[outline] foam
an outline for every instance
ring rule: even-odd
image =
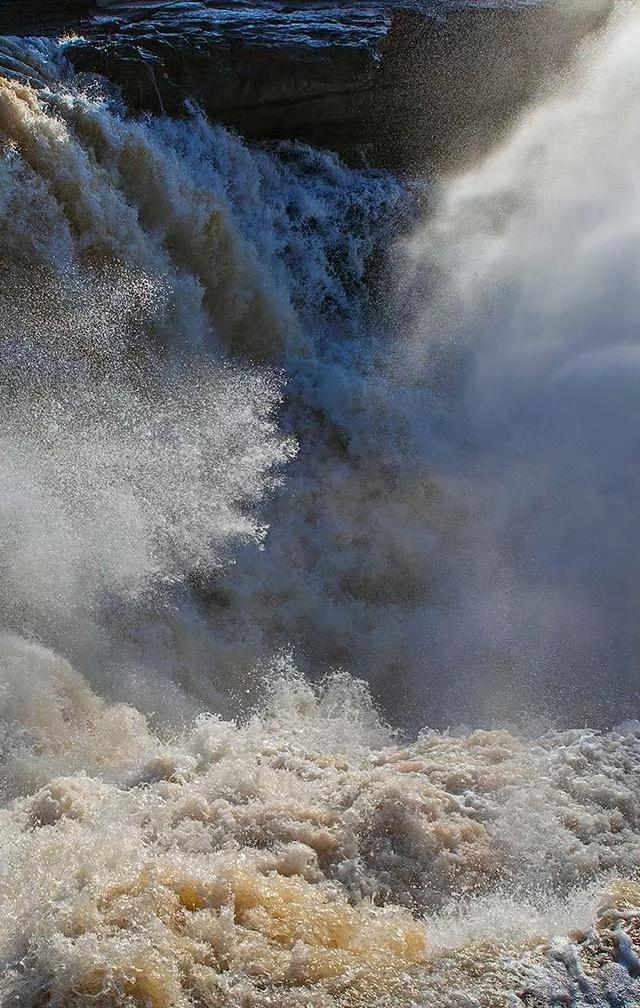
[[[202,715],[186,735],[161,740],[134,709],[106,704],[58,657],[12,637],[3,641],[5,780],[17,798],[2,811],[3,869],[0,884],[4,1001],[79,1005],[94,997],[98,1004],[342,1004],[425,1003],[513,1004],[524,974],[571,989],[577,961],[596,992],[620,947],[625,983],[634,991],[633,941],[638,918],[638,888],[631,882],[604,882],[617,873],[635,877],[638,867],[640,725],[605,736],[580,731],[530,740],[497,731],[454,737],[431,732],[405,746],[380,722],[361,685],[339,676],[315,690],[289,670],[274,674],[267,704],[240,724]],[[514,825],[511,810],[532,804],[540,793],[539,822],[535,831]],[[591,875],[602,880],[583,889],[574,886]],[[560,955],[557,934],[570,935]],[[555,842],[540,850],[544,833]]]

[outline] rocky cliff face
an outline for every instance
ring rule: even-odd
[[[352,4],[338,9],[312,5],[296,10],[260,5],[215,8],[201,3],[174,5],[151,4],[136,13],[115,13],[95,23],[87,38],[70,46],[69,54],[77,69],[102,72],[122,87],[126,100],[134,109],[174,114],[184,112],[185,99],[194,99],[215,120],[221,121],[252,139],[294,138],[340,150],[365,142],[363,128],[368,121],[385,37],[391,23],[391,14],[380,7],[360,10]]]
[[[189,100],[197,103],[212,117],[252,140],[295,139],[336,150],[352,161],[400,169],[455,163],[481,152],[513,117],[550,71],[562,65],[580,39],[607,17],[615,0],[584,0],[578,7],[569,0],[551,0],[537,8],[489,9],[476,4],[364,3],[353,0],[340,4],[297,0],[295,6],[272,2],[146,2],[121,3],[111,0],[34,3],[5,0],[0,17],[0,32],[56,32],[74,27],[81,36],[69,44],[68,55],[77,70],[103,74],[120,87],[131,110],[182,115]]]

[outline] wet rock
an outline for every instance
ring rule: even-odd
[[[565,2],[548,3],[537,9],[492,10],[475,6],[435,14],[413,6],[299,4],[294,8],[274,4],[217,8],[201,3],[134,6],[103,2],[104,20],[69,50],[76,68],[102,72],[121,86],[127,101],[137,110],[175,114],[183,111],[186,99],[193,98],[209,115],[254,140],[297,139],[338,151],[352,161],[402,169],[456,163],[485,150],[549,74],[566,62],[579,40],[606,18],[612,3],[585,1],[579,8]]]
[[[76,69],[103,73],[120,86],[129,105],[137,110],[178,114],[184,111],[186,99],[195,100],[209,115],[250,139],[296,139],[342,151],[362,145],[384,44],[392,15],[381,7],[362,9],[353,4],[330,8],[310,4],[296,8],[258,5],[214,8],[199,2],[178,5],[145,5],[144,17],[114,12],[68,49]]]
[[[191,100],[211,116],[251,140],[294,139],[335,150],[352,162],[407,170],[461,163],[488,148],[551,72],[564,65],[579,41],[607,18],[615,0],[552,0],[537,7],[490,9],[479,5],[423,4],[408,0],[397,0],[396,4],[347,2],[340,4],[299,0],[293,5],[270,2],[132,2],[67,0],[61,3],[25,4],[33,31],[39,9],[43,32],[65,20],[76,25],[83,10],[90,8],[89,16],[79,19],[81,37],[68,44],[68,55],[77,70],[103,74],[120,88],[129,107],[136,112],[182,114]]]

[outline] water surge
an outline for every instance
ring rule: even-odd
[[[336,157],[302,146],[250,147],[193,109],[184,121],[130,118],[103,80],[69,73],[62,43],[4,40],[0,53],[0,398],[1,520],[0,645],[0,1004],[34,1008],[235,1006],[244,1008],[630,1006],[640,999],[640,724],[634,720],[637,574],[634,562],[637,338],[639,15],[622,2],[610,22],[486,160],[451,180],[411,180],[346,168]]]

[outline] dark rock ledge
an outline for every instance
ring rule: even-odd
[[[473,0],[446,4],[400,0],[396,3],[296,1],[291,3],[195,0],[184,2],[89,0],[4,0],[0,6],[0,34],[55,34],[73,30],[80,37],[69,44],[68,55],[78,71],[99,72],[118,85],[132,110],[182,115],[187,99],[193,99],[212,117],[252,140],[297,139],[338,151],[352,161],[402,170],[460,163],[483,152],[552,71],[563,67],[580,40],[606,20],[616,0],[548,0],[535,7],[489,8]]]

